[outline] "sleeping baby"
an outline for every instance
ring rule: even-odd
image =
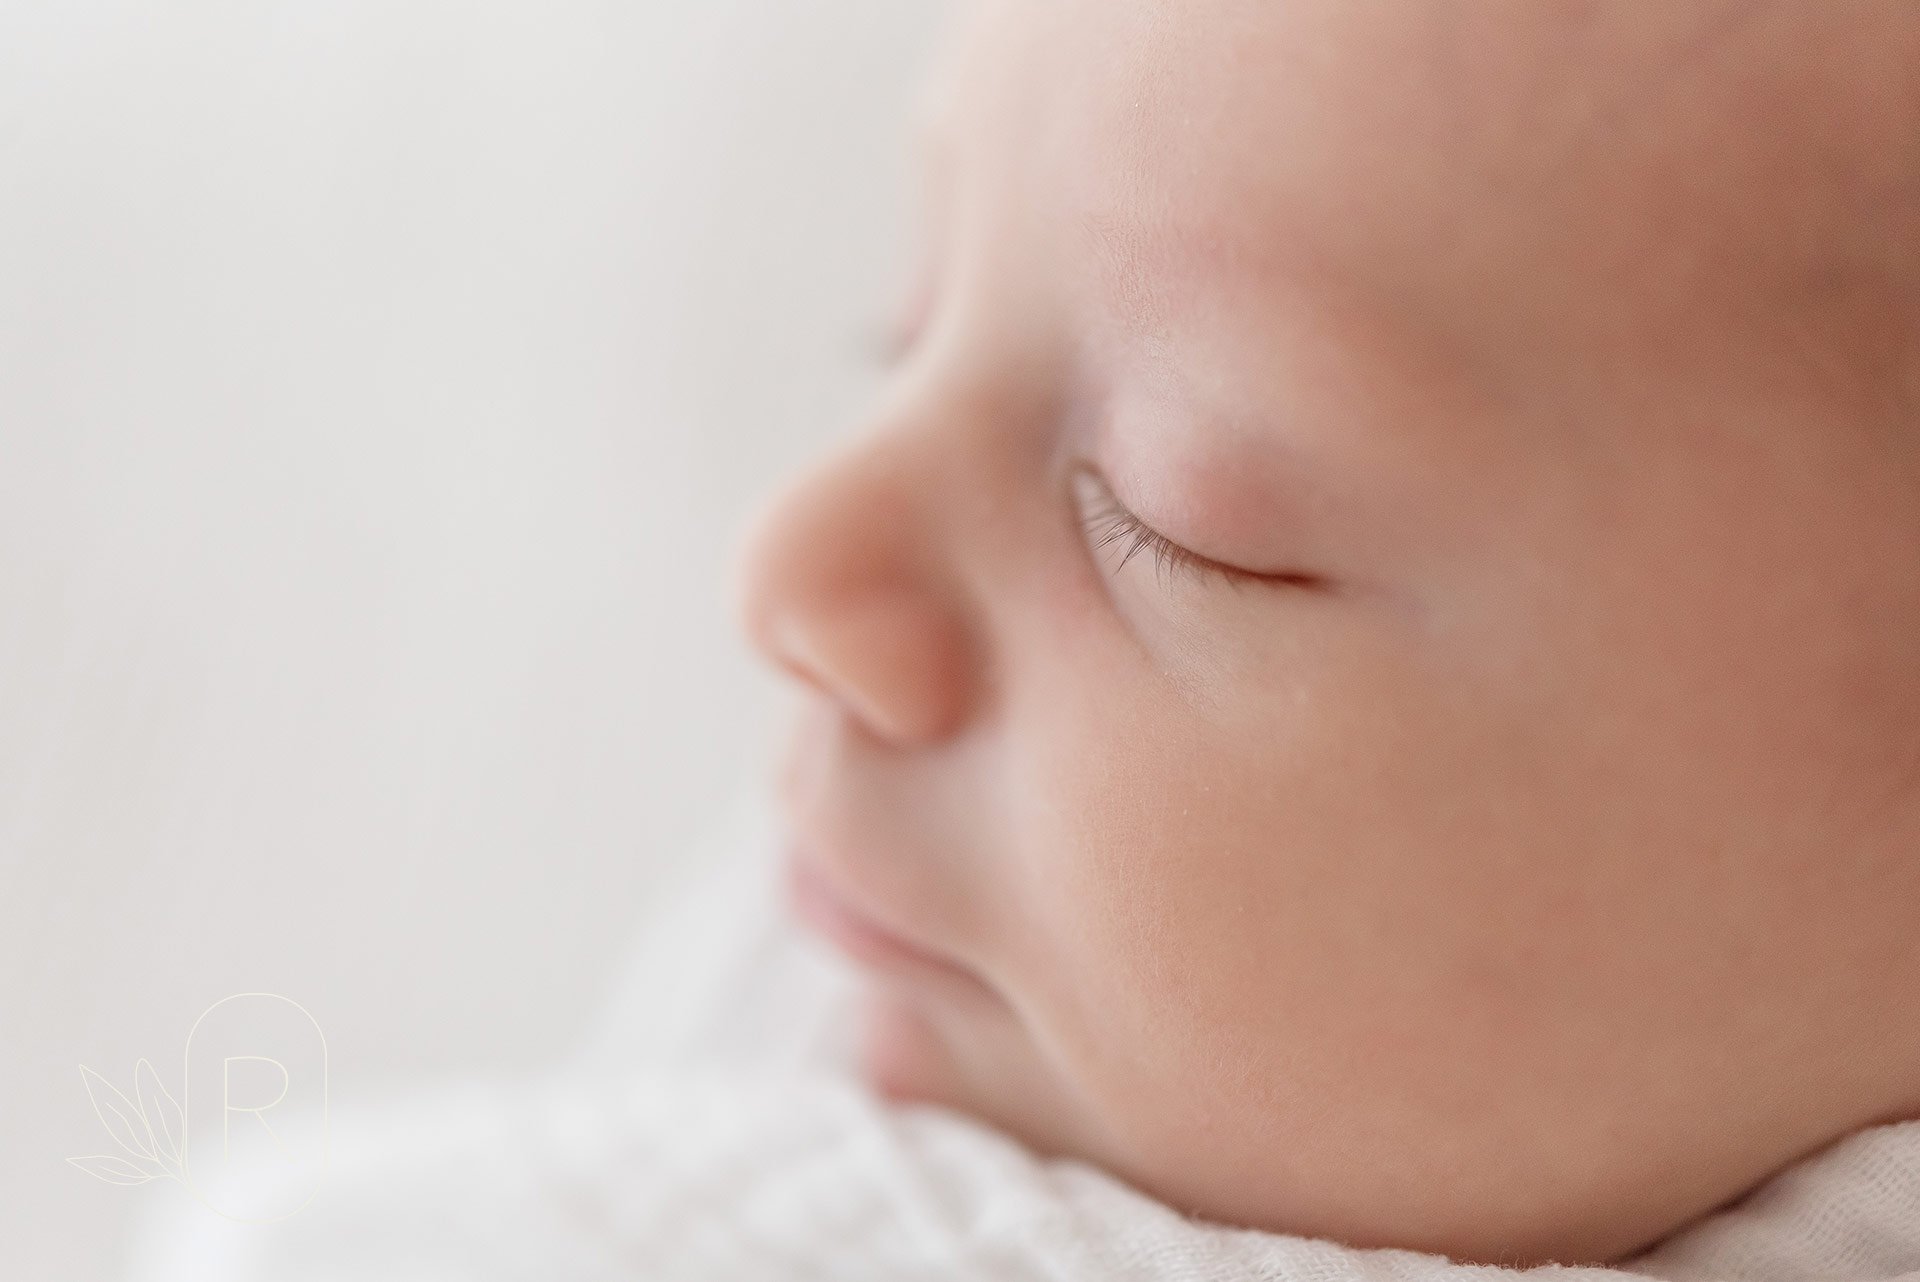
[[[1920,1118],[1920,5],[1908,1],[1001,0],[969,7],[925,102],[923,250],[868,429],[769,512],[749,541],[741,614],[759,650],[805,686],[807,708],[779,786],[794,908],[861,965],[861,1073],[883,1096],[971,1116],[1043,1156],[1080,1160],[1183,1214],[1241,1228],[1508,1265],[1621,1261],[1861,1129]]]
[[[1920,1],[1881,0],[981,0],[962,9],[925,101],[922,254],[894,315],[888,378],[863,430],[763,517],[744,544],[739,615],[757,649],[795,680],[804,712],[757,838],[655,923],[621,1045],[538,1088],[476,1089],[333,1118],[329,1178],[309,1210],[261,1231],[184,1218],[146,1282],[350,1278],[1485,1282],[1507,1270],[1568,1282],[1829,1282],[1920,1277]]]

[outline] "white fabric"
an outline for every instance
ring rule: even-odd
[[[537,1083],[451,1086],[333,1121],[331,1174],[314,1206],[282,1224],[243,1231],[208,1214],[172,1214],[148,1228],[135,1282],[355,1282],[536,1279],[1048,1279],[1054,1282],[1276,1278],[1296,1282],[1494,1282],[1517,1270],[1455,1264],[1436,1256],[1223,1228],[1189,1220],[1082,1163],[1037,1160],[998,1134],[945,1111],[884,1105],[836,1069],[846,1049],[842,1002],[849,977],[787,924],[773,893],[764,813],[754,810],[727,838],[734,845],[649,933],[607,1018],[564,1069]],[[1787,1170],[1745,1198],[1617,1268],[1536,1267],[1529,1277],[1584,1282],[1655,1277],[1674,1282],[1860,1282],[1920,1278],[1920,1121],[1861,1130]]]

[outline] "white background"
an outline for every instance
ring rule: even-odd
[[[871,389],[861,344],[906,263],[906,114],[938,29],[938,0],[549,0],[517,4],[413,0],[0,0],[0,1278],[111,1278],[134,1204],[165,1189],[97,1184],[62,1159],[111,1149],[81,1090],[80,1062],[129,1087],[137,1057],[175,1067],[192,1020],[218,997],[258,989],[296,997],[326,1030],[337,1106],[407,1076],[528,1070],[564,1048],[601,999],[630,924],[726,807],[770,762],[792,699],[735,637],[733,556],[749,515],[795,468],[855,422]]]

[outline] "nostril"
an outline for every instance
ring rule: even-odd
[[[798,682],[832,694],[827,678],[808,651],[804,630],[795,624],[789,615],[775,614],[762,624],[762,650],[774,666]]]
[[[796,594],[806,591],[806,586],[798,580],[796,561],[789,551],[792,542],[784,515],[785,505],[766,507],[740,537],[734,559],[733,608],[735,623],[750,645],[766,662],[804,678],[783,655]]]
[[[737,620],[749,644],[766,664],[828,701],[877,737],[899,744],[938,737],[953,723],[966,698],[959,603],[940,567],[943,552],[913,495],[901,488],[907,477],[896,454],[865,451],[846,457],[767,507],[743,534],[737,562]]]
[[[807,642],[805,628],[788,609],[764,604],[758,599],[749,599],[742,607],[742,626],[752,648],[769,668],[799,684],[831,695],[830,682]]]
[[[808,613],[780,612],[765,619],[766,654],[777,666],[848,714],[875,738],[901,746],[943,737],[953,721],[963,696],[951,638],[944,632],[947,626],[927,604],[901,594],[882,594],[873,599],[837,602],[837,607]]]
[[[796,615],[791,607],[781,603],[777,598],[762,596],[749,601],[744,612],[744,625],[753,646],[770,667],[799,684],[838,702],[846,699],[831,665],[820,651],[813,634],[830,623],[817,617],[811,622]]]

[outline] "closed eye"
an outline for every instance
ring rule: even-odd
[[[1086,484],[1077,487],[1084,497],[1081,522],[1097,554],[1117,545],[1122,552],[1112,572],[1118,573],[1134,556],[1145,550],[1155,558],[1156,578],[1170,581],[1184,574],[1202,582],[1222,582],[1237,589],[1251,583],[1299,588],[1325,588],[1326,581],[1315,575],[1296,572],[1262,573],[1223,563],[1180,545],[1148,525],[1120,503],[1105,482],[1089,469],[1079,472]]]

